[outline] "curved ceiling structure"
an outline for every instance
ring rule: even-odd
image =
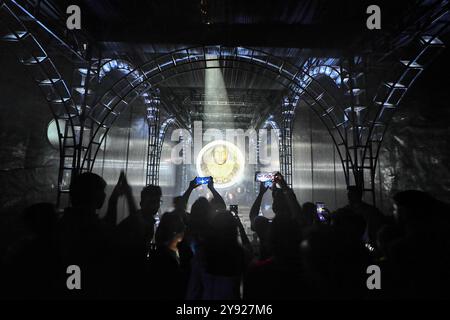
[[[340,24],[328,1],[275,2],[253,11],[240,2],[206,4],[199,12],[191,1],[176,6],[186,7],[185,13],[180,11],[177,24],[170,25],[174,13],[166,9],[175,6],[174,2],[156,1],[151,4],[133,1],[124,6],[116,1],[95,2],[81,1],[85,16],[85,27],[82,32],[66,32],[63,27],[65,2],[42,1],[37,4],[27,1],[1,1],[3,39],[11,43],[22,64],[29,70],[46,97],[57,124],[61,120],[67,121],[64,132],[58,127],[60,140],[61,170],[58,183],[60,191],[68,191],[68,177],[84,170],[92,170],[96,157],[104,138],[119,116],[137,99],[148,100],[156,91],[167,118],[188,129],[193,121],[217,118],[234,126],[258,127],[273,121],[281,127],[283,144],[290,140],[290,127],[297,108],[303,106],[311,108],[328,132],[337,150],[347,182],[359,184],[367,191],[372,190],[380,146],[392,115],[413,83],[430,62],[442,51],[449,27],[448,1],[424,1],[416,6],[401,1],[385,5],[384,25],[389,32],[371,32],[357,27],[365,17],[365,2],[355,5],[348,3],[344,14],[347,22]],[[226,97],[215,88],[202,92],[202,85],[218,75],[229,90]],[[71,60],[75,78],[61,73],[56,62],[61,52]],[[95,89],[114,69],[123,75],[103,91]],[[213,111],[223,105],[227,111],[222,116],[204,112],[206,106]],[[127,25],[127,38],[121,25],[125,21]],[[291,145],[281,147],[287,155]],[[160,36],[158,29],[165,30],[163,40]],[[186,30],[178,29],[178,24],[186,25]],[[289,167],[289,159],[279,159]],[[71,87],[66,79],[72,77]],[[137,7],[141,12],[135,15]]]

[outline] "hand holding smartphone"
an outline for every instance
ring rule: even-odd
[[[197,185],[204,184],[208,184],[210,182],[211,178],[212,177],[196,177],[195,182]]]
[[[270,188],[272,187],[274,179],[274,173],[272,172],[259,172],[259,171],[255,173],[255,181],[264,183],[264,186]]]

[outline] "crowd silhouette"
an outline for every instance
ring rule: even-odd
[[[191,192],[198,187],[194,178],[185,193],[173,200],[174,211],[163,213],[157,225],[156,217],[160,207],[162,195],[160,186],[146,186],[141,193],[139,209],[135,203],[126,177],[122,172],[107,203],[107,214],[101,219],[97,213],[106,201],[106,183],[103,178],[93,173],[83,173],[73,179],[70,191],[71,204],[60,217],[52,204],[40,203],[27,208],[23,214],[23,219],[28,231],[26,237],[10,245],[1,259],[1,297],[10,299],[109,299],[195,300],[360,299],[425,298],[448,298],[450,281],[450,239],[447,235],[450,225],[449,206],[422,191],[402,191],[393,196],[394,207],[391,215],[384,215],[376,208],[362,201],[362,191],[355,186],[348,187],[348,205],[333,212],[326,211],[324,215],[318,217],[315,204],[308,202],[301,205],[281,174],[277,173],[271,189],[261,183],[260,190],[249,213],[251,228],[257,235],[257,241],[250,241],[240,220],[239,215],[227,209],[226,203],[214,187],[213,178],[207,183],[213,199],[198,198],[188,211],[187,205]],[[81,269],[81,290],[70,290],[67,286],[67,268],[72,264]],[[370,290],[367,285],[367,267],[375,264],[381,271],[381,290]],[[268,219],[260,214],[261,203],[265,192],[272,192],[274,219]],[[130,214],[117,225],[119,197],[126,198]]]

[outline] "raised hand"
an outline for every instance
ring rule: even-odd
[[[280,172],[276,172],[275,176],[274,177],[274,183],[278,183],[281,187],[283,189],[288,188],[287,184],[284,178]]]
[[[214,189],[214,183],[213,178],[212,176],[208,177],[210,178],[207,186],[208,186],[209,189]]]
[[[122,186],[123,194],[124,194],[128,195],[132,193],[132,191],[130,185],[129,185],[126,177],[123,171],[122,172],[123,176],[122,181]]]
[[[269,187],[267,186],[266,185],[264,182],[260,182],[260,185],[259,194],[263,194],[267,191]]]
[[[194,189],[198,187],[199,186],[201,185],[199,184],[197,184],[196,181],[197,177],[194,178],[194,179],[190,181],[189,186],[190,189]]]
[[[122,195],[124,194],[123,182],[125,177],[124,173],[125,172],[121,171],[117,184],[115,186],[111,195],[111,198],[116,199]]]

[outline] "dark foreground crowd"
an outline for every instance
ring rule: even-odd
[[[348,206],[318,217],[315,204],[305,203],[301,206],[281,175],[277,174],[271,190],[261,184],[260,191],[250,211],[251,228],[257,234],[258,243],[249,241],[238,215],[229,211],[211,180],[208,186],[213,196],[211,202],[202,196],[194,202],[189,213],[186,209],[190,194],[197,186],[194,178],[185,194],[174,199],[174,211],[165,213],[155,227],[162,194],[159,186],[146,186],[141,193],[140,210],[135,204],[126,177],[122,174],[109,199],[107,214],[101,219],[96,212],[104,205],[106,182],[94,173],[84,173],[74,179],[71,186],[71,204],[60,217],[51,204],[42,203],[31,206],[23,214],[30,235],[11,246],[1,258],[0,287],[2,298],[75,299],[117,298],[124,299],[185,299],[189,300],[270,299],[343,299],[450,298],[450,221],[448,205],[421,191],[405,191],[395,194],[393,214],[386,216],[374,207],[363,202],[360,190],[353,186],[348,189]],[[274,218],[270,220],[259,214],[263,194],[269,190],[272,194]],[[125,197],[130,214],[127,218],[116,224],[119,197]],[[381,271],[377,280],[367,280],[371,275],[367,268],[374,265]],[[74,289],[73,269],[68,266],[78,266],[80,286]],[[368,284],[375,281],[377,289],[369,289]]]

